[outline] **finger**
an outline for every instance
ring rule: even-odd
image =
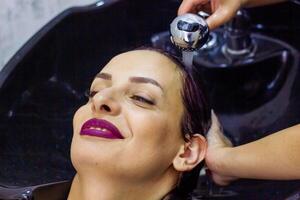
[[[209,0],[183,0],[183,1],[180,6],[178,10],[178,15],[181,15],[187,13],[196,13],[201,10],[202,10],[202,6],[209,4]]]
[[[209,14],[213,13],[212,12],[211,5],[209,3],[202,5],[198,5],[197,8],[198,13],[199,11],[203,11]]]
[[[215,12],[219,6],[220,5],[220,1],[216,0],[215,1],[213,0],[209,2],[211,2],[210,5],[213,13],[214,12]]]
[[[178,15],[181,15],[189,12],[193,12],[194,13],[196,9],[194,8],[198,5],[195,5],[195,2],[192,0],[183,0],[183,1],[180,6],[178,10]]]
[[[222,25],[227,22],[235,15],[237,10],[235,9],[224,7],[219,6],[216,10],[211,16],[207,18],[207,23],[209,27],[210,30],[212,30]]]
[[[218,185],[223,186],[229,185],[232,181],[236,180],[236,178],[232,177],[219,175],[214,173],[212,173],[212,178],[214,182]]]

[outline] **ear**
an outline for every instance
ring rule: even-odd
[[[205,137],[199,134],[193,134],[190,139],[181,146],[179,151],[173,161],[173,165],[176,170],[181,172],[185,171],[189,171],[191,170],[204,159],[206,152],[207,147],[207,143]]]

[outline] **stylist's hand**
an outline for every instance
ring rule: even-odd
[[[207,18],[207,22],[210,29],[211,30],[216,28],[222,25],[228,21],[233,17],[235,16],[238,9],[244,4],[246,0],[183,0],[183,1],[180,6],[178,11],[178,15],[181,15],[187,13],[197,13],[198,11],[202,11],[207,12],[213,14],[211,16]]]
[[[232,147],[232,143],[224,136],[223,131],[218,119],[212,110],[212,124],[207,136],[208,147],[205,160],[206,164],[210,171],[214,182],[219,185],[227,185],[232,181],[237,179],[237,178],[226,175],[223,171],[224,163],[226,166],[226,157],[230,151]]]

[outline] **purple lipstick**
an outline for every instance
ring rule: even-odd
[[[93,118],[85,122],[82,127],[80,133],[80,135],[84,135],[100,137],[110,139],[124,139],[117,127],[115,126],[111,123],[107,121],[106,120]]]

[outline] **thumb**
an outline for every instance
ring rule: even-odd
[[[212,120],[210,129],[209,133],[211,131],[215,132],[216,131],[220,131],[221,126],[219,120],[214,111],[215,110],[211,110],[211,122]]]
[[[216,146],[214,145],[221,146],[232,146],[232,144],[230,140],[224,135],[222,126],[219,121],[216,115],[212,109],[211,113],[211,117],[212,121],[211,127],[208,132],[207,137],[208,146]]]
[[[220,131],[221,131],[221,126],[219,121],[216,115],[212,109],[211,112],[211,126],[206,137],[207,137],[207,141],[209,146],[215,143],[216,137],[220,137],[218,136]]]

